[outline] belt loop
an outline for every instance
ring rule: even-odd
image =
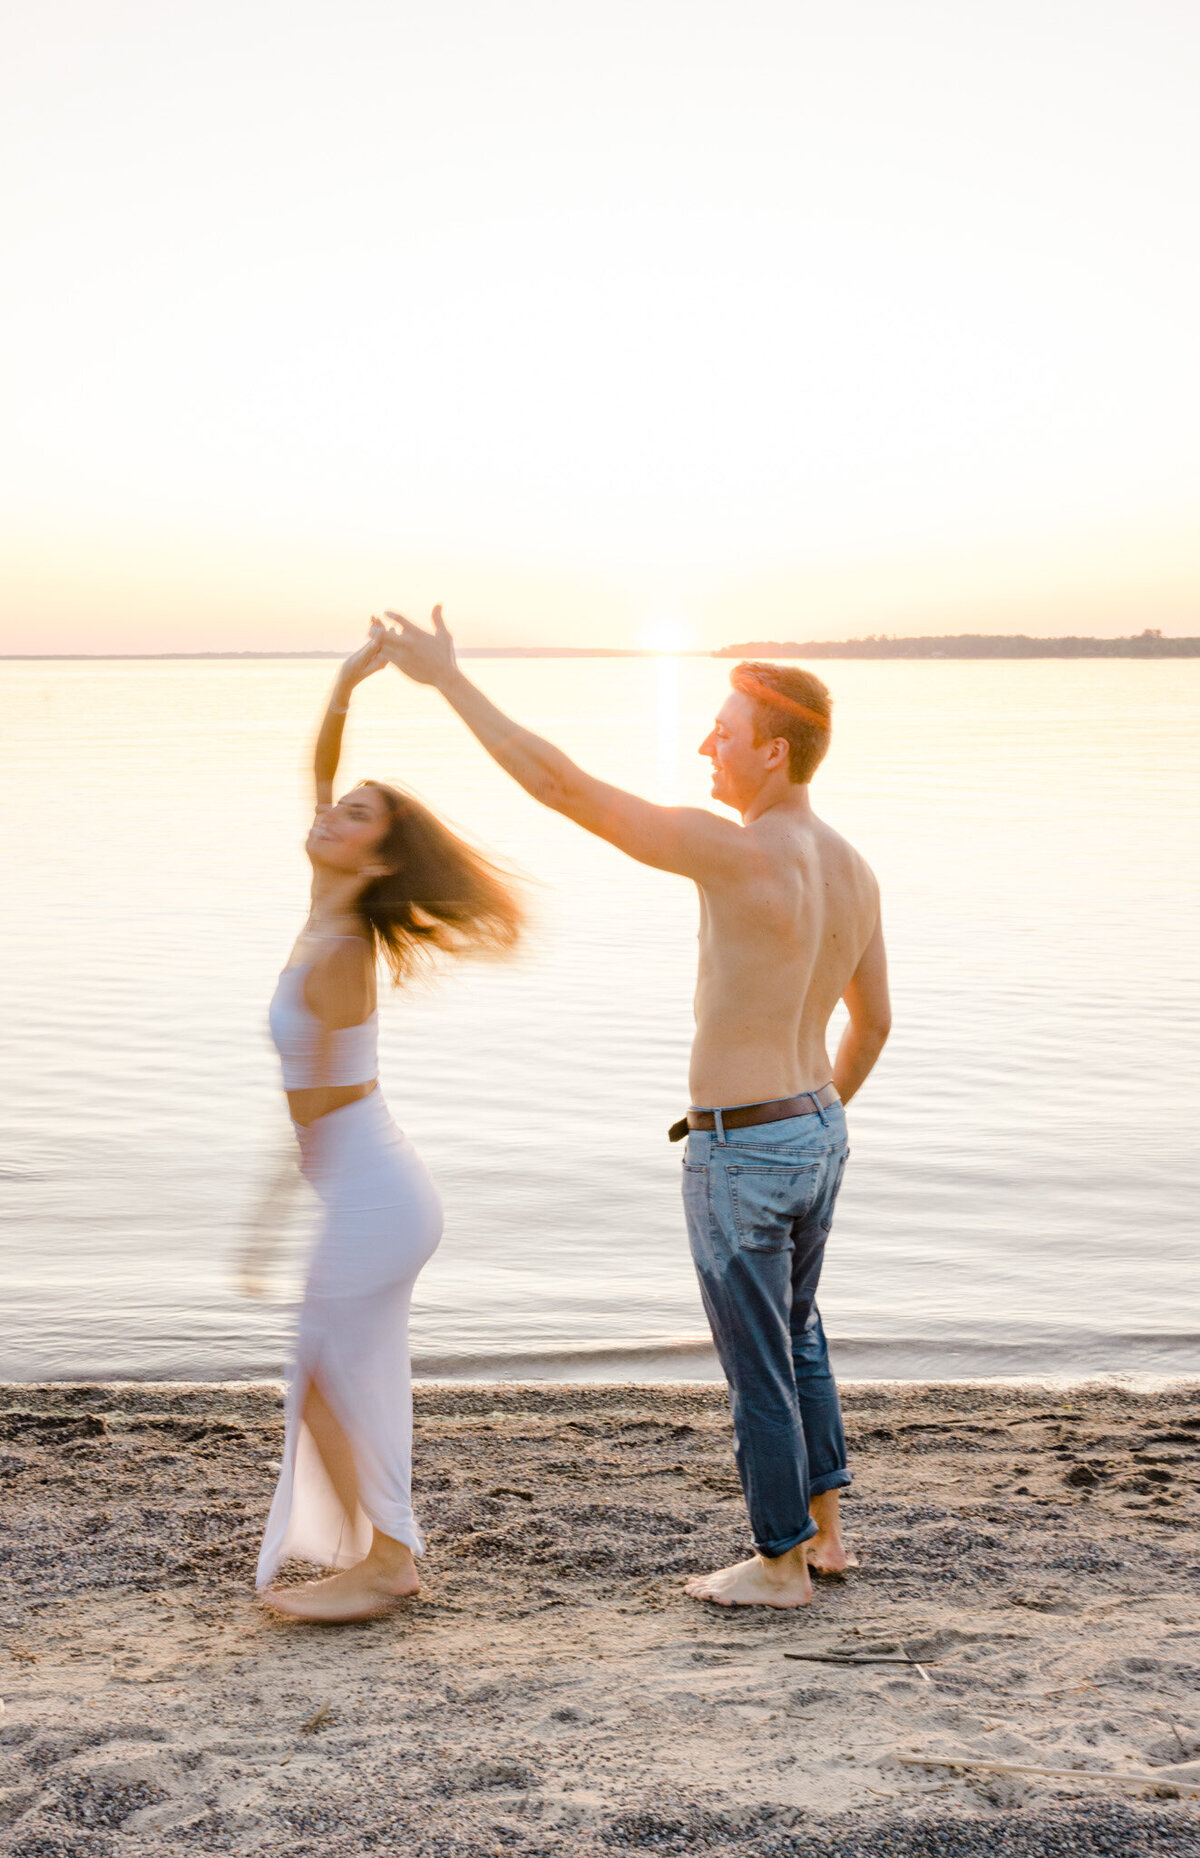
[[[828,1127],[828,1121],[824,1109],[821,1104],[818,1092],[808,1093],[816,1112],[820,1117],[823,1127]]]
[[[718,1143],[724,1145],[725,1141],[725,1134],[722,1110],[719,1108],[714,1108],[713,1112],[715,1125],[715,1130]]]

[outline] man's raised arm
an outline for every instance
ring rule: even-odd
[[[400,629],[384,636],[384,653],[412,680],[436,687],[495,761],[534,798],[643,863],[703,882],[733,874],[744,853],[742,829],[702,809],[662,807],[588,775],[552,744],[507,717],[457,667],[452,639],[438,607],[434,607],[432,633],[391,611],[387,615]]]

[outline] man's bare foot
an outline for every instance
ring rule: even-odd
[[[841,1530],[837,1488],[814,1497],[810,1505],[810,1515],[818,1526],[818,1533],[805,1543],[808,1567],[817,1576],[841,1576],[859,1566],[858,1560],[846,1547]]]
[[[806,1565],[805,1544],[777,1558],[766,1558],[757,1554],[743,1562],[707,1575],[694,1577],[685,1584],[685,1591],[691,1597],[726,1606],[743,1605],[764,1605],[780,1608],[793,1608],[809,1604],[812,1597],[812,1588]]]
[[[805,1545],[809,1552],[809,1566],[813,1574],[819,1577],[839,1577],[858,1568],[860,1564],[857,1557],[847,1549],[840,1537],[829,1539],[819,1535],[810,1539]]]
[[[323,1579],[283,1588],[269,1586],[262,1594],[263,1603],[280,1615],[321,1623],[350,1623],[379,1617],[391,1611],[403,1600],[419,1591],[419,1574],[410,1556],[407,1566],[384,1570],[368,1558],[355,1566]]]
[[[812,1573],[821,1576],[840,1576],[859,1567],[859,1560],[847,1547],[835,1519],[833,1528],[823,1528],[805,1543],[808,1565]]]

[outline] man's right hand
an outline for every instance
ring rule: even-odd
[[[397,612],[387,610],[386,616],[399,630],[385,630],[382,635],[384,653],[410,680],[443,689],[456,669],[456,658],[452,636],[444,623],[440,603],[432,609],[432,632],[427,631]]]

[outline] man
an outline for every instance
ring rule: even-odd
[[[838,1399],[814,1296],[847,1150],[843,1109],[871,1071],[891,1026],[877,883],[859,853],[812,812],[808,784],[830,741],[829,691],[810,673],[769,664],[739,664],[730,675],[733,688],[699,750],[712,761],[712,797],[741,814],[741,826],[704,810],[658,806],[589,776],[558,749],[504,716],[461,672],[438,606],[431,633],[390,612],[399,629],[385,638],[385,651],[412,680],[435,686],[495,760],[533,797],[642,862],[692,879],[700,890],[701,926],[688,1116],[670,1134],[688,1137],[683,1186],[689,1238],[714,1341],[729,1387],[738,1467],[756,1550],[748,1560],[688,1582],[691,1596],[724,1604],[804,1605],[812,1598],[809,1570],[837,1574],[850,1565],[838,1521],[838,1491],[850,1483]],[[830,1081],[825,1032],[839,999],[850,1012]]]

